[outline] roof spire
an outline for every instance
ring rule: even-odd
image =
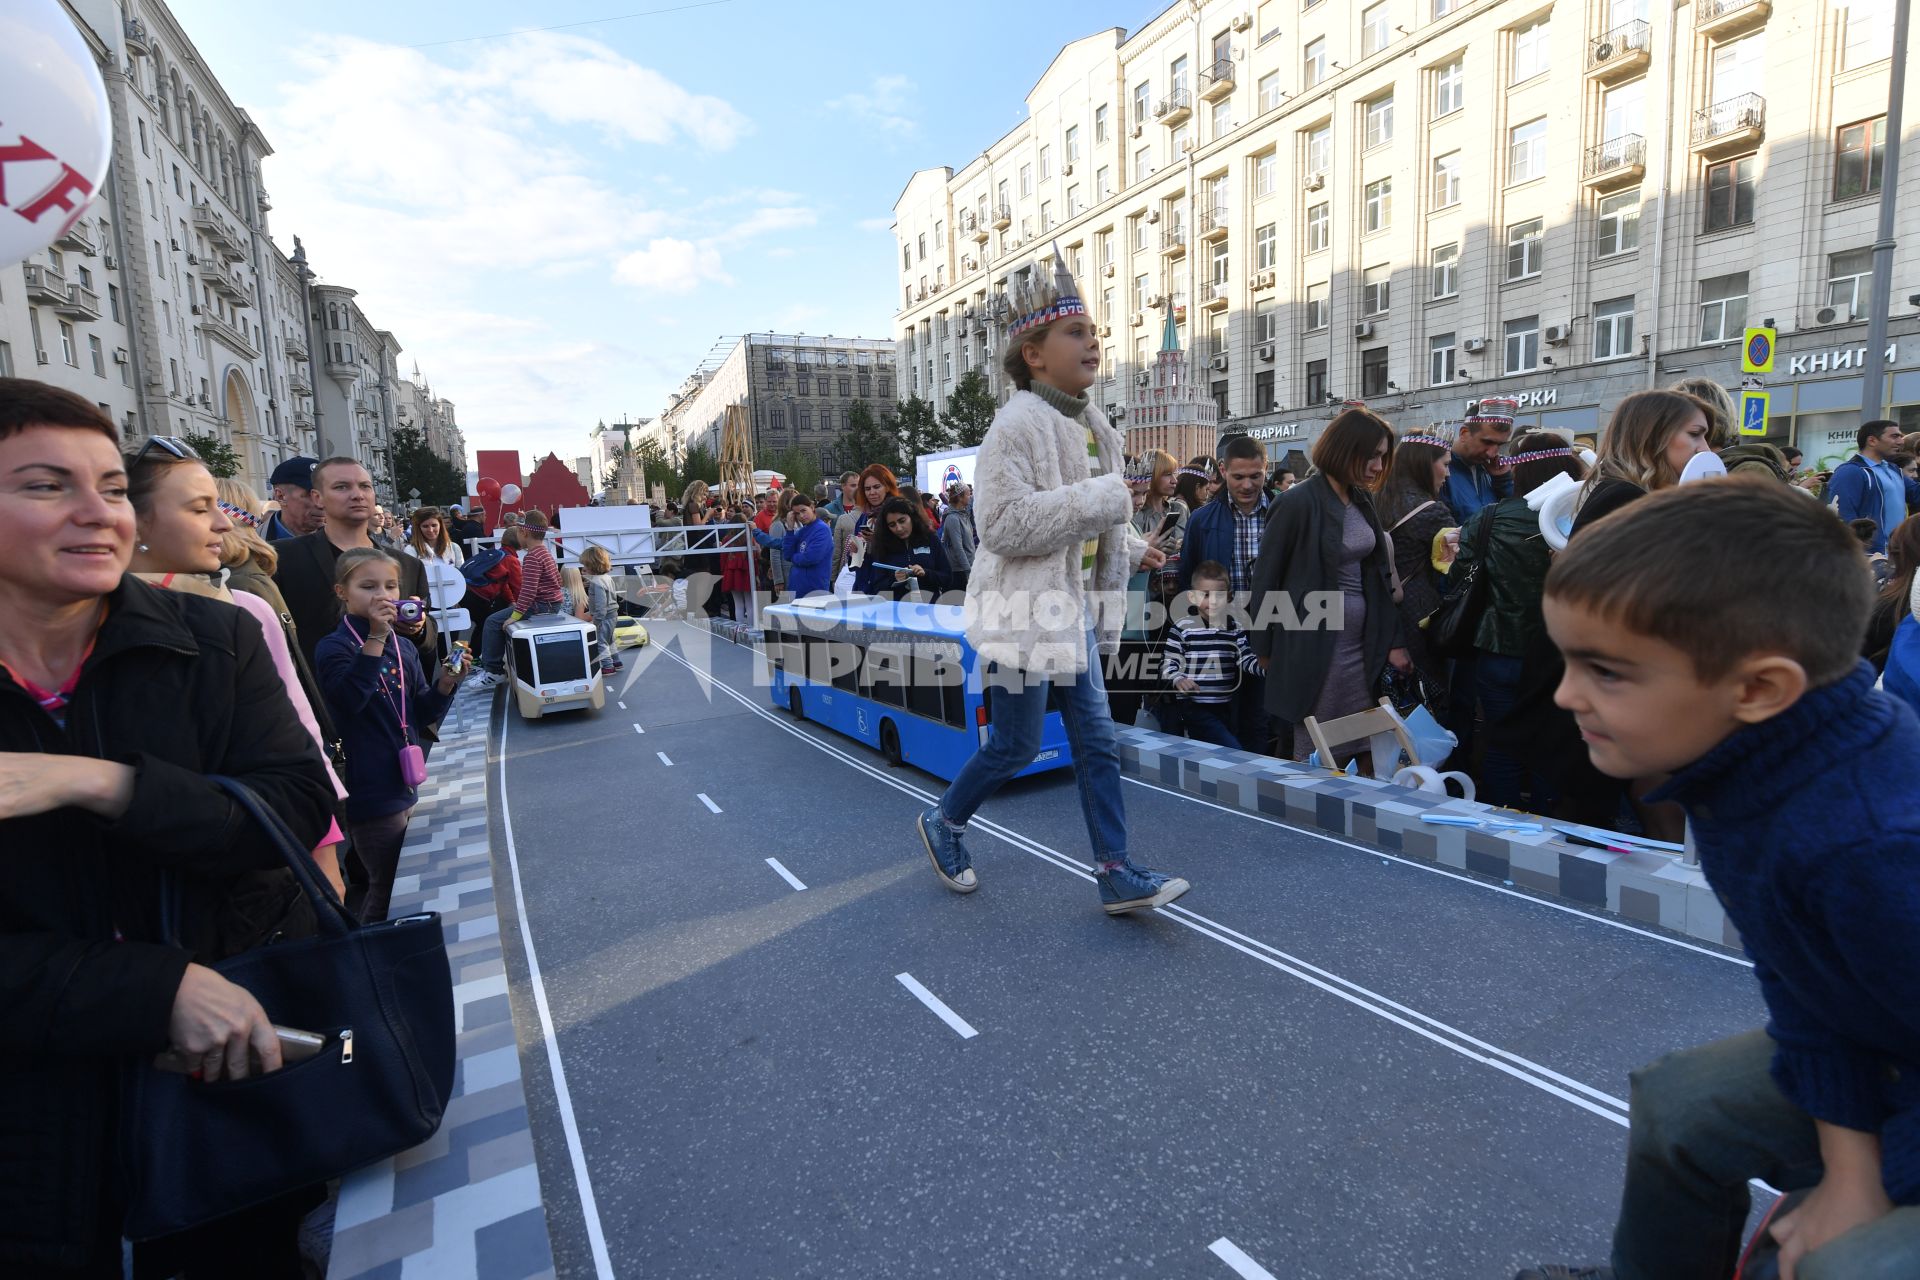
[[[1176,322],[1174,306],[1170,298],[1165,305],[1166,314],[1161,352],[1178,352],[1180,348]]]

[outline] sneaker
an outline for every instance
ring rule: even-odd
[[[1191,886],[1187,881],[1135,865],[1127,860],[1109,872],[1096,875],[1104,911],[1110,915],[1157,908],[1171,902],[1188,891]]]
[[[953,829],[941,815],[937,805],[922,812],[916,819],[918,829],[936,874],[949,889],[959,893],[971,893],[979,886],[970,864],[970,858],[962,844],[961,833]]]
[[[1570,1266],[1562,1264],[1544,1264],[1537,1267],[1525,1269],[1518,1273],[1515,1280],[1615,1280],[1615,1270],[1609,1266],[1599,1267]]]
[[[489,671],[483,671],[473,682],[473,687],[483,690],[490,690],[505,683],[504,673]]]

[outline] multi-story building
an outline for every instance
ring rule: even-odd
[[[394,385],[394,421],[396,428],[406,428],[420,432],[429,451],[448,462],[455,470],[464,473],[468,467],[463,433],[457,422],[454,402],[435,395],[415,364],[412,378],[399,378]]]
[[[834,458],[834,444],[848,425],[848,414],[854,402],[867,402],[876,420],[896,407],[895,344],[890,340],[754,333],[717,344],[712,356],[679,392],[660,420],[688,447],[701,445],[718,455],[722,422],[728,405],[739,404],[748,410],[755,466],[770,467],[781,454],[796,448],[817,454],[823,472],[832,472],[841,460]]]
[[[1799,442],[1812,459],[1851,451],[1868,311],[1892,308],[1888,394],[1896,417],[1920,426],[1920,327],[1911,307],[1869,297],[1890,72],[1891,4],[1818,0],[1558,0],[1180,0],[1135,33],[1105,30],[1063,48],[1027,97],[1027,119],[964,166],[916,172],[896,205],[902,391],[942,401],[962,373],[978,367],[1004,392],[996,360],[1005,335],[993,303],[1009,276],[1057,240],[1081,284],[1106,348],[1101,400],[1117,411],[1152,356],[1158,305],[1172,304],[1184,346],[1207,373],[1224,431],[1250,431],[1287,450],[1308,443],[1341,400],[1361,397],[1402,426],[1460,417],[1468,400],[1498,391],[1520,400],[1523,420],[1590,436],[1625,393],[1697,373],[1737,386],[1742,327],[1770,322],[1780,330],[1768,439]],[[1914,236],[1897,249],[1895,280],[1914,276]],[[1902,203],[1920,200],[1920,166],[1902,173]]]
[[[390,332],[375,328],[355,301],[357,292],[349,287],[314,282],[308,290],[313,304],[315,355],[322,377],[316,379],[315,401],[320,414],[322,450],[331,455],[356,457],[368,468],[383,502],[393,502],[391,450],[399,344]]]

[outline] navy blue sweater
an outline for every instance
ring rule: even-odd
[[[395,814],[414,805],[417,793],[402,780],[397,756],[405,745],[419,745],[418,727],[437,722],[447,710],[453,695],[440,693],[424,672],[412,641],[396,634],[389,639],[384,657],[365,655],[344,618],[340,626],[318,641],[315,657],[316,675],[343,746],[346,763],[343,780],[349,792],[344,806],[349,821],[363,821]],[[404,668],[408,728],[404,737],[393,699],[379,688],[382,677],[394,689],[396,672]],[[355,620],[354,624],[364,637],[367,624]]]
[[[1905,706],[1875,689],[1871,665],[1863,662],[1844,680],[1809,692],[1786,713],[1736,732],[1648,798],[1680,801],[1690,816],[1703,871],[1744,941],[1770,1014],[1769,1033],[1777,1044],[1772,1074],[1786,1095],[1813,1119],[1880,1135],[1885,1189],[1896,1204],[1920,1204],[1920,795],[1909,784],[1920,753],[1920,723]]]

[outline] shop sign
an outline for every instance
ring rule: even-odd
[[[1865,343],[1854,347],[1846,347],[1789,356],[1788,376],[1835,372],[1864,368],[1867,350]],[[1898,362],[1898,341],[1890,341],[1885,351],[1884,360],[1888,367]]]
[[[1304,438],[1303,434],[1310,424],[1299,422],[1250,427],[1243,433],[1253,440],[1265,442],[1295,438]]]
[[[1490,392],[1486,398],[1506,397],[1515,401],[1518,409],[1551,407],[1557,404],[1558,388],[1546,388],[1527,391],[1506,391]]]

